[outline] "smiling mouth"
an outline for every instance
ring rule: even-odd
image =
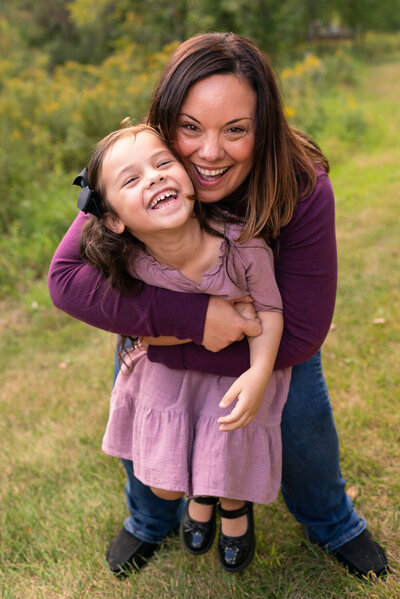
[[[178,192],[174,190],[169,190],[160,193],[155,196],[149,204],[149,208],[153,210],[164,208],[172,204],[177,200]]]
[[[199,176],[200,180],[204,181],[209,182],[215,181],[222,177],[231,167],[227,167],[215,169],[207,169],[194,165],[196,171]]]

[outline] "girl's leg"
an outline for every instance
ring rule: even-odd
[[[218,557],[223,568],[231,572],[241,571],[249,565],[253,558],[255,550],[254,517],[253,519],[253,503],[246,501],[241,501],[223,498],[218,508],[219,513],[221,517],[220,530],[218,541]]]
[[[221,516],[221,531],[226,535],[232,537],[239,537],[245,534],[248,528],[248,519],[246,514],[232,519]],[[226,511],[233,511],[241,509],[245,505],[245,501],[231,499],[225,498],[221,498],[220,501],[221,508]]]
[[[184,496],[184,492],[174,491],[170,491],[154,487],[150,487],[151,491],[158,497],[162,499],[170,501],[177,500],[183,497]]]
[[[213,504],[206,504],[193,500],[189,500],[188,511],[190,518],[198,522],[206,523],[211,520],[213,513]],[[229,519],[221,517],[221,528],[223,533],[230,536],[242,536],[247,530],[247,515],[243,515],[234,519]],[[245,504],[244,500],[239,500],[224,498],[220,498],[220,505],[224,510],[233,511],[242,508]]]
[[[183,547],[192,554],[200,555],[206,553],[211,547],[215,536],[216,528],[216,504],[219,502],[217,497],[202,496],[193,498],[187,502],[182,518],[180,526],[180,536]]]
[[[126,530],[137,538],[149,543],[161,543],[170,532],[178,527],[184,507],[184,503],[183,499],[169,500],[161,498],[154,494],[151,489],[136,478],[134,472],[133,463],[128,460],[121,460],[124,466],[128,476],[128,482],[126,486],[126,497],[130,515],[124,522],[124,526]]]

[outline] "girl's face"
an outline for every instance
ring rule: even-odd
[[[245,79],[229,74],[217,74],[199,81],[191,87],[180,109],[175,137],[176,149],[184,161],[194,183],[200,201],[211,203],[222,199],[237,189],[244,181],[252,169],[255,140],[257,94]]]
[[[192,198],[194,191],[191,181],[184,168],[167,147],[156,135],[149,132],[141,132],[134,135],[128,134],[117,140],[104,157],[101,172],[101,185],[108,200],[119,217],[106,215],[105,224],[116,233],[122,233],[126,227],[133,235],[145,243],[148,235],[178,227],[185,223],[193,212],[194,202]]]

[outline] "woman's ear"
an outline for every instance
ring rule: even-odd
[[[103,215],[103,221],[105,226],[112,231],[117,234],[121,234],[125,231],[125,226],[123,222],[119,219],[119,217],[108,212]]]

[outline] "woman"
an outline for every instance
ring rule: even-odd
[[[319,349],[329,329],[334,307],[336,287],[336,256],[333,195],[327,174],[328,163],[319,150],[308,138],[288,126],[272,68],[256,46],[246,39],[233,34],[203,34],[187,40],[176,51],[165,68],[153,95],[147,122],[160,128],[168,142],[172,143],[192,177],[199,199],[208,203],[216,202],[246,219],[245,237],[260,235],[275,247],[276,277],[284,305],[285,328],[276,363],[277,368],[293,366],[289,395],[282,419],[283,457],[282,491],[289,510],[303,524],[310,539],[332,553],[360,576],[372,570],[379,576],[388,569],[384,552],[367,531],[365,521],[356,514],[340,473],[338,441],[327,391],[322,372]],[[173,368],[183,368],[239,376],[249,365],[247,342],[232,343],[257,332],[252,329],[253,321],[242,319],[232,307],[219,298],[174,293],[146,286],[138,297],[119,296],[99,280],[99,275],[80,259],[77,241],[85,218],[78,216],[55,254],[50,271],[50,291],[55,304],[68,313],[94,326],[130,336],[173,336],[194,342],[170,347],[150,345],[149,358]],[[160,500],[135,478],[132,463],[124,461],[128,476],[127,495],[130,516],[108,550],[107,559],[112,570],[118,573],[131,563],[140,568],[179,521],[181,504]]]

